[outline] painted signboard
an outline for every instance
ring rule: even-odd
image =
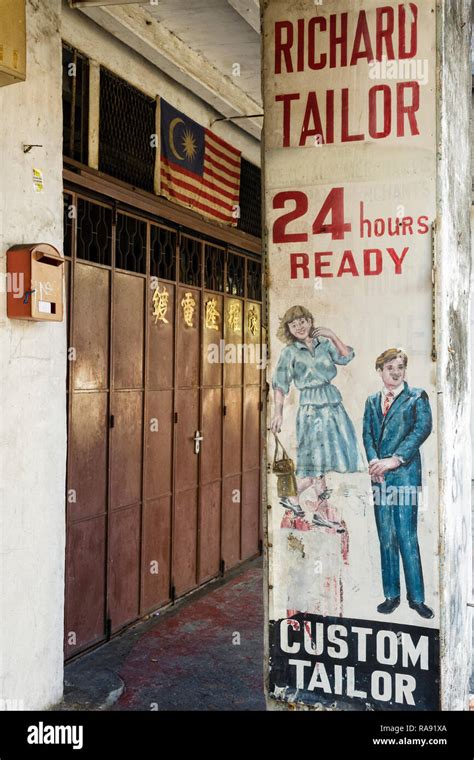
[[[436,210],[436,18],[434,0],[414,2],[263,0],[265,129],[265,205],[269,282],[269,416],[268,453],[269,697],[285,701],[379,710],[437,709],[439,704],[439,611],[435,361],[432,331],[433,226]]]

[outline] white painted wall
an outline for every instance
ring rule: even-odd
[[[105,32],[78,10],[70,9],[65,0],[63,0],[62,15],[62,36],[65,42],[75,47],[81,52],[123,78],[149,96],[154,97],[158,95],[202,125],[209,127],[211,121],[219,116],[216,111],[191,92],[173,80],[124,44]],[[228,122],[220,122],[212,126],[212,131],[241,151],[244,158],[259,166],[261,162],[260,153],[260,142],[241,130],[238,126]]]
[[[470,334],[471,356],[474,356],[474,297],[474,278],[471,272],[471,288],[470,311]],[[474,463],[474,403],[471,397],[471,448],[472,460]],[[474,204],[471,208],[471,258],[474,263]],[[471,362],[471,388],[474,389],[474,362]],[[474,481],[474,473],[472,473],[473,483]],[[474,144],[474,140],[472,140],[470,145]]]
[[[0,705],[0,709],[11,708],[1,700],[21,700],[23,709],[43,709],[61,699],[63,680],[63,629],[65,533],[64,522],[66,442],[66,323],[38,323],[7,319],[6,314],[6,295],[1,291],[0,299]],[[48,242],[62,250],[62,153],[60,0],[27,0],[27,81],[0,89],[0,274],[3,287],[7,249],[13,244],[24,242]],[[44,193],[35,193],[31,172],[35,166],[44,173]],[[38,143],[43,145],[24,155],[21,143]]]
[[[0,620],[0,709],[45,709],[61,700],[63,685],[63,626],[64,594],[66,418],[66,323],[39,323],[7,319],[5,290],[6,252],[11,245],[24,242],[49,242],[62,251],[62,135],[61,38],[152,96],[159,94],[203,125],[216,115],[213,109],[110,36],[77,11],[70,10],[61,0],[27,0],[27,81],[0,89],[0,287]],[[260,143],[232,124],[218,124],[214,131],[239,149],[248,160],[260,165]],[[34,167],[44,174],[44,192],[35,192],[32,177]],[[24,154],[23,143],[42,145]]]
[[[473,191],[472,196],[473,204],[474,202],[474,111],[474,89],[471,98],[471,114],[470,139],[471,147],[471,179]],[[474,280],[471,276],[471,305],[470,310],[471,314],[470,318],[471,328],[471,355],[474,356],[474,311],[473,300]],[[472,460],[474,463],[474,404],[471,400],[471,436]],[[471,208],[471,257],[474,262],[474,204]],[[471,49],[472,71],[474,77],[474,48],[471,40]],[[471,365],[471,387],[474,388],[474,361]]]

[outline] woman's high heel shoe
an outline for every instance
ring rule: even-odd
[[[345,532],[345,528],[340,523],[330,520],[326,517],[317,512],[315,512],[313,516],[312,524],[318,527],[322,527],[334,529],[339,533]]]
[[[305,514],[304,510],[303,510],[299,504],[295,504],[285,497],[280,499],[280,505],[287,509],[291,510],[296,517],[300,518],[304,518]]]

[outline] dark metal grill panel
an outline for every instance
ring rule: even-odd
[[[260,168],[254,165],[242,158],[241,163],[240,200],[240,217],[237,225],[238,229],[257,237],[261,237],[261,172]]]
[[[154,172],[156,148],[152,144],[152,137],[156,132],[156,101],[145,95],[122,79],[101,67],[100,84],[99,169],[103,172],[142,189],[152,192],[154,188]]]
[[[177,234],[173,230],[153,225],[151,225],[150,238],[151,238],[150,263],[150,274],[161,279],[171,280],[175,280],[176,276],[176,254]]]
[[[77,257],[97,264],[111,265],[112,221],[112,210],[107,207],[78,198],[77,207]]]
[[[230,252],[227,253],[227,277],[226,292],[229,294],[243,297],[245,289],[245,261],[244,257]]]
[[[127,215],[118,214],[117,218],[116,235],[116,256],[115,267],[142,274],[146,271],[146,222]]]
[[[247,258],[247,298],[258,301],[262,301],[262,265],[258,262]]]
[[[202,245],[199,240],[182,235],[180,239],[180,282],[187,285],[201,286],[201,253]]]
[[[75,210],[72,200],[72,196],[68,194],[64,194],[63,199],[63,208],[64,212],[63,216],[64,234],[64,247],[63,251],[65,257],[72,257],[72,239],[73,217]]]
[[[62,86],[63,116],[63,155],[80,162],[84,164],[88,164],[88,124],[89,102],[89,66],[88,59],[83,56],[76,50],[64,44],[62,50],[62,65],[63,69]]]
[[[204,285],[206,289],[222,292],[224,291],[224,270],[225,252],[223,249],[206,244],[204,255]]]

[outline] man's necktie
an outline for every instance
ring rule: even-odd
[[[383,416],[385,416],[388,412],[393,401],[394,397],[394,396],[393,392],[389,391],[385,396],[383,410]]]

